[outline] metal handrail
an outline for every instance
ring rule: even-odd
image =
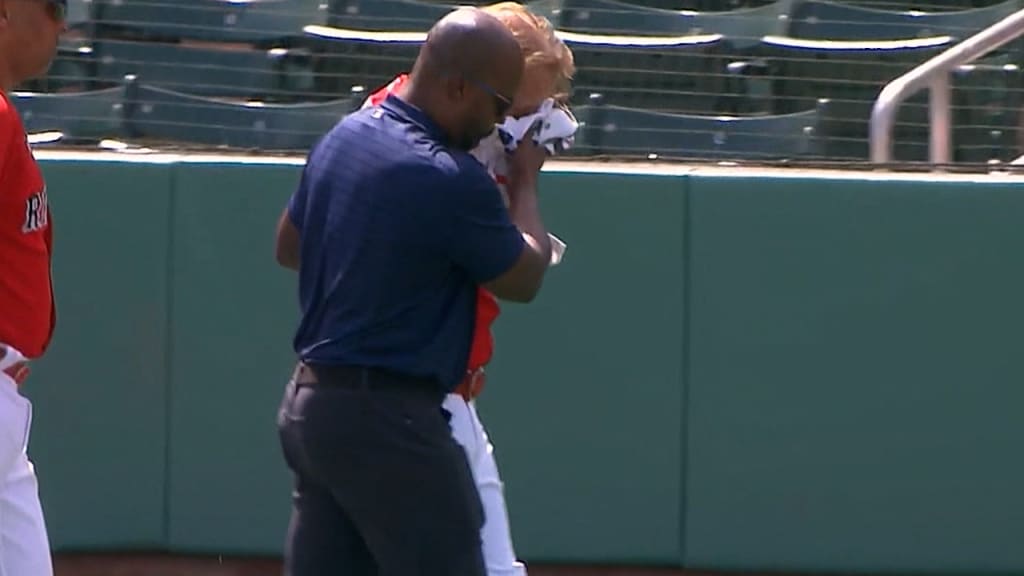
[[[918,66],[886,85],[873,106],[870,122],[870,158],[873,163],[887,163],[891,161],[893,126],[898,108],[907,98],[925,88],[930,88],[930,160],[932,164],[949,164],[951,160],[951,143],[952,111],[950,74],[956,67],[967,64],[1017,38],[1024,35],[1024,8],[952,47]]]

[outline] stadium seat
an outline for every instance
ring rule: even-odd
[[[777,0],[760,6],[726,11],[713,11],[690,13],[685,13],[684,17],[690,22],[690,30],[694,33],[718,33],[724,36],[732,52],[746,54],[759,45],[762,38],[766,36],[785,35],[789,24],[789,15],[796,0]]]
[[[92,5],[92,1],[82,0],[69,0],[65,22],[69,30],[75,30],[86,26],[92,23],[92,15],[91,11]]]
[[[304,25],[326,25],[328,16],[326,0],[129,0],[94,0],[98,3],[95,9],[98,33],[105,37],[131,38],[170,41],[185,39],[221,42],[248,43],[263,46],[287,44],[293,39],[302,37]]]
[[[829,102],[821,99],[814,108],[793,114],[755,117],[703,116],[668,114],[601,104],[591,104],[574,109],[581,126],[574,149],[577,155],[595,156],[612,155],[643,156],[653,155],[669,158],[728,160],[767,160],[820,158],[823,152],[819,132]]]
[[[105,138],[116,138],[121,134],[123,105],[126,97],[126,85],[101,90],[72,93],[48,93],[14,92],[12,100],[21,117],[28,134],[48,132],[61,132],[63,137],[58,141],[63,144],[85,142],[93,143]]]
[[[780,0],[763,6],[726,11],[709,11],[705,12],[669,10],[645,7],[617,0],[541,0],[530,4],[531,9],[549,13],[549,18],[560,30],[592,34],[606,34],[628,36],[671,36],[721,34],[736,46],[746,47],[757,43],[762,36],[785,34],[788,14],[792,0]]]
[[[723,93],[725,74],[722,36],[708,35],[676,38],[646,39],[634,38],[596,37],[563,38],[574,53],[577,71],[573,84],[574,104],[584,104],[590,93],[602,93],[609,104],[631,108],[640,108],[664,112],[699,114],[710,113],[716,110]]]
[[[826,40],[897,40],[941,36],[948,36],[961,40],[999,21],[1022,8],[1021,0],[1010,0],[987,7],[951,12],[890,11],[873,9],[826,0],[803,0],[797,4],[791,17],[791,27],[788,35],[796,38]]]
[[[671,10],[704,11],[729,11],[755,7],[770,3],[773,0],[623,0],[628,3],[639,6]]]
[[[308,32],[311,36],[317,38],[323,45],[318,48],[315,65],[317,93],[331,96],[349,93],[353,88],[374,89],[382,86],[391,81],[398,74],[410,71],[425,36],[422,32],[409,34],[384,32],[356,31],[345,29],[325,28]]]
[[[334,27],[356,30],[381,31],[426,31],[440,18],[454,9],[454,5],[433,3],[415,0],[332,0],[330,7],[329,24]]]
[[[1008,162],[1020,155],[1017,146],[1019,115],[1024,108],[1024,74],[1011,56],[1000,55],[959,67],[952,75],[955,130],[952,138],[955,150],[954,160],[958,162],[987,162],[993,160]]]
[[[882,42],[844,42],[810,41],[779,37],[766,37],[763,42],[765,78],[769,79],[773,99],[772,112],[787,113],[805,110],[820,98],[830,99],[829,113],[824,130],[828,154],[847,159],[866,159],[867,153],[868,121],[873,104],[882,88],[889,82],[952,45],[953,39],[943,38]],[[927,143],[927,114],[926,99],[922,96],[910,100],[901,110],[896,129],[906,143],[923,141],[909,159],[927,159],[927,149],[920,147]]]
[[[680,12],[632,5],[614,0],[560,0],[555,2],[540,2],[531,4],[531,8],[545,15],[550,14],[549,19],[560,30],[582,33],[604,35],[641,36],[681,36],[691,34],[689,21]]]
[[[125,111],[126,136],[133,141],[149,144],[166,143],[274,151],[306,151],[344,116],[353,109],[354,103],[349,98],[329,102],[300,104],[236,103],[194,96],[135,83],[129,90],[129,103]]]
[[[215,47],[206,45],[174,44],[105,40],[94,43],[94,53],[97,69],[97,80],[117,84],[125,75],[137,75],[142,83],[196,95],[269,99],[303,99],[314,90],[311,55],[300,50],[284,49],[260,49]]]

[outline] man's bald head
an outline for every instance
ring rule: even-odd
[[[511,31],[497,18],[481,10],[473,8],[464,8],[453,11],[435,24],[428,34],[415,68],[440,74],[457,72],[479,77],[493,70],[522,68],[521,48]]]
[[[511,31],[497,18],[476,8],[463,8],[451,12],[436,23],[429,32],[410,75],[410,82],[402,97],[424,111],[447,132],[454,146],[467,149],[475,147],[478,141],[492,132],[495,124],[502,121],[518,89],[525,65],[521,47]]]

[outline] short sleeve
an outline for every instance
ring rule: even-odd
[[[462,171],[456,179],[450,195],[451,199],[452,224],[448,236],[448,249],[454,262],[467,271],[470,277],[478,284],[484,284],[493,280],[509,270],[519,258],[526,244],[519,229],[513,223],[496,183],[481,166],[476,165]]]

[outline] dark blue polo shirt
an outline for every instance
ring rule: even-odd
[[[511,220],[497,186],[484,167],[468,153],[445,147],[445,134],[422,111],[391,95],[380,106],[363,109],[343,119],[311,151],[298,188],[289,202],[289,216],[302,235],[299,292],[302,317],[293,342],[297,354],[309,363],[379,367],[415,376],[435,377],[447,391],[456,386],[465,374],[473,328],[477,286],[500,276],[514,264],[524,247],[522,236]]]

